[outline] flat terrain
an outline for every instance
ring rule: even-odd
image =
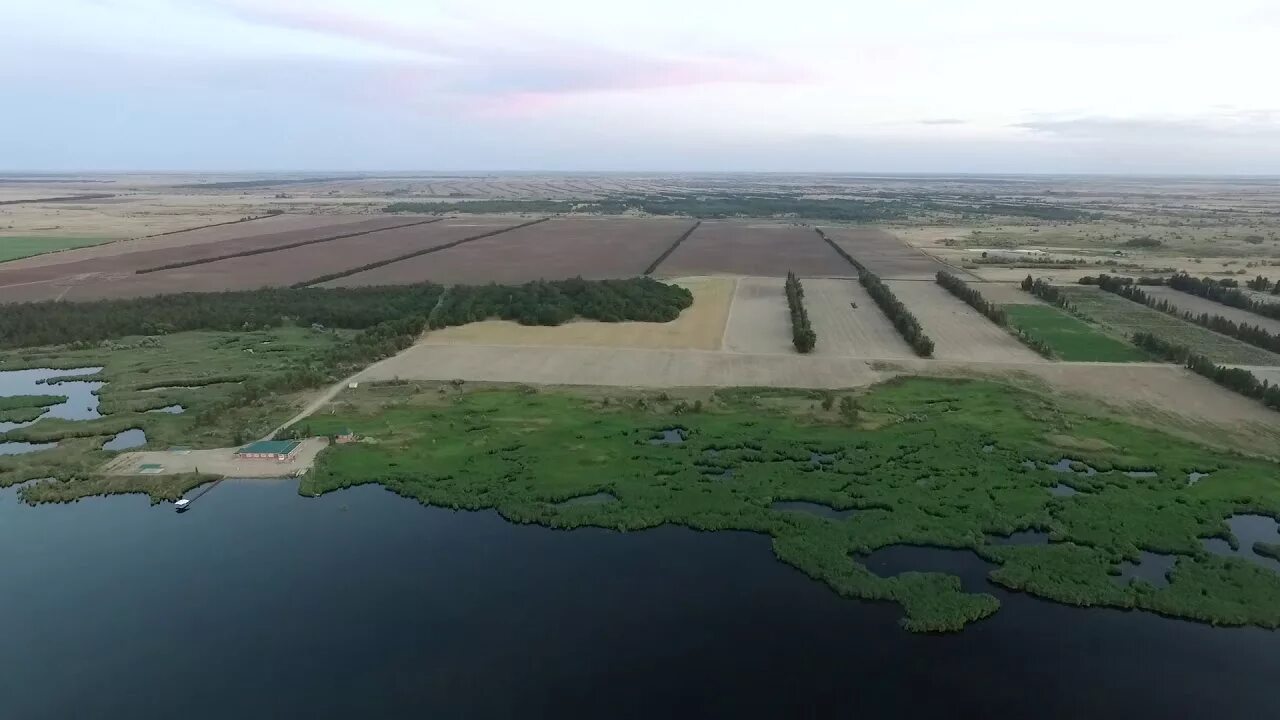
[[[755,276],[784,277],[789,270],[801,276],[852,276],[857,271],[819,238],[813,228],[790,224],[743,221],[706,221],[669,256],[656,270],[657,275],[670,277],[687,275],[724,274]]]
[[[1101,290],[1095,287],[1075,286],[1063,286],[1063,290],[1081,313],[1115,332],[1127,337],[1135,332],[1144,331],[1178,344],[1194,348],[1199,353],[1218,363],[1250,365],[1280,365],[1280,356],[1274,354],[1227,336],[1219,334],[1141,304]]]
[[[910,246],[888,231],[874,228],[850,228],[825,226],[823,230],[834,242],[869,269],[886,280],[896,279],[915,280],[933,279],[938,271],[944,270],[957,274],[963,278],[967,277],[965,272],[942,263],[918,249]]]
[[[4,262],[27,257],[111,242],[111,238],[103,237],[33,236],[14,236],[0,235],[0,262]]]
[[[987,301],[997,305],[1030,304],[1034,306],[1043,302],[1030,293],[1021,289],[1020,285],[1016,283],[988,282],[971,282],[970,287],[980,292]]]
[[[1066,361],[1103,362],[1144,362],[1152,359],[1139,349],[1128,342],[1109,336],[1093,326],[1055,307],[1042,303],[1003,306],[1011,324],[1031,337],[1047,343],[1053,351],[1055,357]]]
[[[856,279],[802,279],[805,304],[818,339],[814,354],[880,359],[913,359],[916,355]]]
[[[899,299],[916,316],[924,331],[935,342],[934,357],[941,360],[963,360],[989,362],[1044,362],[1043,358],[1023,345],[1003,329],[932,281],[887,281],[888,285]]]
[[[768,354],[773,353],[796,354],[792,340],[791,321],[782,278],[766,277],[745,277],[738,280],[724,340],[724,350],[739,353]]]
[[[103,466],[102,471],[109,475],[130,476],[141,474],[141,466],[145,464],[157,464],[164,467],[160,475],[170,475],[196,473],[238,478],[276,478],[304,473],[311,468],[317,455],[328,445],[323,438],[311,438],[303,441],[297,456],[292,461],[282,462],[267,460],[239,459],[235,457],[236,448],[231,448],[173,451],[148,451],[123,453]]]
[[[694,305],[680,314],[678,319],[669,323],[625,322],[611,323],[581,320],[558,326],[524,326],[514,322],[494,320],[431,331],[423,339],[425,345],[509,345],[532,346],[576,346],[632,348],[678,348],[704,350],[716,350],[720,348],[734,295],[735,281],[728,278],[680,278],[673,282],[689,289],[694,295]]]
[[[1219,315],[1237,323],[1258,326],[1273,334],[1280,333],[1280,320],[1270,318],[1245,310],[1226,305],[1168,287],[1146,286],[1141,289],[1154,298],[1167,300],[1181,311],[1197,314],[1206,313],[1212,315]],[[1280,299],[1269,295],[1269,301],[1280,305]]]
[[[480,240],[448,250],[395,263],[326,283],[326,287],[414,283],[428,281],[446,284],[518,283],[541,279],[558,280],[581,276],[588,279],[624,278],[639,275],[691,225],[693,221],[680,219],[576,218],[559,218]],[[476,229],[476,233],[502,226],[495,220]]]

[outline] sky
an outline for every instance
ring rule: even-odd
[[[648,0],[644,2],[389,0],[5,0],[0,25],[0,170],[345,171],[706,171],[1018,173],[1280,174],[1280,3],[1275,0],[1079,0],[1055,4],[1014,0]]]

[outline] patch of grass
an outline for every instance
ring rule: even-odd
[[[1083,321],[1051,306],[1034,304],[1003,305],[1010,323],[1029,337],[1047,344],[1058,358],[1069,361],[1116,362],[1145,361],[1151,359],[1139,349],[1130,344],[1107,335]]]
[[[1230,337],[1222,335],[1138,303],[1094,287],[1062,286],[1060,290],[1069,300],[1075,310],[1115,333],[1127,337],[1136,332],[1146,332],[1176,345],[1185,346],[1217,363],[1228,364],[1263,365],[1278,364],[1276,355]]]
[[[968,549],[999,565],[992,578],[1009,587],[1063,602],[1154,610],[1165,614],[1221,624],[1280,626],[1280,576],[1238,559],[1208,555],[1199,538],[1227,533],[1225,519],[1240,511],[1280,516],[1280,476],[1274,463],[1213,450],[1115,420],[1072,412],[1044,397],[991,382],[913,378],[886,383],[858,396],[859,417],[881,418],[872,425],[815,409],[814,394],[795,390],[795,404],[763,403],[749,393],[718,392],[696,412],[689,412],[686,399],[666,394],[588,394],[407,383],[350,392],[307,422],[304,431],[321,435],[352,427],[365,441],[327,449],[299,489],[304,495],[372,482],[434,506],[496,510],[509,520],[563,528],[594,526],[632,531],[672,523],[706,531],[729,529],[769,534],[777,556],[848,597],[895,601],[903,607],[909,630],[953,631],[998,609],[994,596],[964,592],[956,578],[940,573],[906,573],[889,579],[875,576],[855,556],[897,543]],[[1115,582],[1116,566],[1146,550],[1180,554],[1168,588]],[[845,521],[770,509],[778,500],[800,500],[859,510]],[[1050,545],[1013,547],[988,544],[988,536],[1028,529],[1049,533]],[[1069,476],[1024,464],[1027,459],[1054,464],[1066,455],[1082,471]],[[567,498],[612,493],[616,503],[561,505]],[[1066,478],[1081,494],[1057,498],[1048,489]],[[654,444],[664,429],[682,428],[683,443]],[[1212,478],[1188,486],[1188,469],[1212,470]],[[1130,477],[1123,470],[1154,471],[1154,476]],[[814,463],[814,452],[831,458]]]
[[[111,237],[60,237],[38,236],[0,236],[0,262],[8,261],[56,251],[97,245],[112,241]]]

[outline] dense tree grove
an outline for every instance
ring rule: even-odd
[[[430,327],[438,328],[490,319],[510,320],[526,325],[559,325],[577,316],[606,322],[633,321],[666,322],[676,319],[682,310],[692,306],[692,295],[687,289],[642,277],[623,280],[588,281],[581,278],[559,281],[536,281],[517,286],[492,285],[482,286],[457,286],[450,288],[430,320]]]
[[[1066,311],[1074,313],[1074,308],[1064,293],[1056,287],[1041,279],[1033,279],[1029,274],[1020,284],[1022,289]]]
[[[789,271],[785,283],[785,290],[791,316],[793,335],[793,343],[797,351],[801,353],[811,353],[816,345],[816,334],[812,327],[803,302],[803,287],[795,274]]]
[[[1269,407],[1280,410],[1280,385],[1274,385],[1265,380],[1260,380],[1251,371],[1216,364],[1205,356],[1194,353],[1186,346],[1175,344],[1149,333],[1140,332],[1132,334],[1131,338],[1135,345],[1155,355],[1170,361],[1181,363],[1193,371],[1233,391],[1259,400]]]
[[[934,347],[934,342],[923,331],[916,318],[894,294],[890,288],[882,282],[878,276],[866,269],[860,271],[859,279],[861,283],[915,352],[922,357],[931,357]]]
[[[1006,329],[1021,342],[1046,358],[1053,358],[1053,351],[1049,344],[1041,339],[1032,337],[1021,330],[1010,325],[1007,313],[1001,307],[986,300],[981,293],[956,276],[945,271],[939,271],[936,276],[937,283],[981,313],[994,323]]]
[[[1168,284],[1172,288],[1229,306],[1241,309],[1274,319],[1280,319],[1280,303],[1262,302],[1254,299],[1250,294],[1235,287],[1228,287],[1211,278],[1195,278],[1183,272],[1169,277]],[[1270,286],[1267,278],[1261,276],[1247,283],[1249,287],[1260,290],[1265,290]]]
[[[1258,326],[1234,322],[1222,316],[1205,313],[1180,312],[1177,307],[1163,299],[1157,300],[1124,279],[1101,274],[1099,281],[1100,288],[1160,311],[1183,319],[1219,333],[1230,336],[1260,348],[1274,352],[1280,352],[1280,335],[1275,335]]]

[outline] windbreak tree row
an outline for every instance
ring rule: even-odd
[[[1275,335],[1258,326],[1242,323],[1237,323],[1222,316],[1205,313],[1198,314],[1179,310],[1176,306],[1163,299],[1157,299],[1149,295],[1126,278],[1121,278],[1105,275],[1099,275],[1099,287],[1104,290],[1168,314],[1272,352],[1280,352],[1280,335]]]
[[[897,330],[917,354],[922,357],[932,357],[934,342],[924,332],[916,318],[877,275],[864,269],[859,272],[860,282]]]
[[[1066,296],[1060,289],[1039,278],[1033,280],[1032,276],[1028,275],[1020,284],[1022,289],[1047,302],[1068,312],[1075,313],[1075,309]]]
[[[1029,336],[1019,328],[1011,327],[1007,314],[1003,308],[985,299],[981,293],[956,276],[945,271],[937,271],[936,282],[949,292],[962,300],[993,322],[1007,331],[1029,348],[1046,358],[1053,358],[1052,348],[1043,340]]]
[[[692,293],[685,288],[660,282],[646,277],[621,280],[586,281],[580,277],[561,281],[537,281],[519,285],[456,286],[450,289],[430,320],[433,329],[492,319],[510,320],[525,325],[558,325],[577,317],[609,322],[633,321],[668,322],[676,319],[682,311],[693,305]]]
[[[797,351],[801,353],[809,353],[814,350],[816,343],[816,334],[812,327],[803,302],[803,287],[795,274],[789,271],[785,283],[785,291],[790,311],[793,334],[793,343]]]
[[[1224,387],[1243,395],[1259,400],[1269,407],[1280,411],[1280,385],[1271,384],[1268,380],[1259,380],[1255,374],[1247,370],[1219,365],[1206,357],[1193,352],[1186,346],[1173,343],[1149,333],[1137,332],[1130,336],[1135,345],[1157,356],[1173,362],[1182,363],[1189,369]]]
[[[1280,320],[1280,302],[1267,302],[1254,299],[1250,294],[1235,287],[1227,286],[1211,278],[1195,278],[1186,273],[1179,273],[1170,277],[1167,283],[1171,288],[1229,306],[1245,310],[1266,317]],[[1264,277],[1261,276],[1247,283],[1253,289],[1264,291],[1270,287],[1270,281]],[[1279,283],[1275,288],[1280,289]]]

